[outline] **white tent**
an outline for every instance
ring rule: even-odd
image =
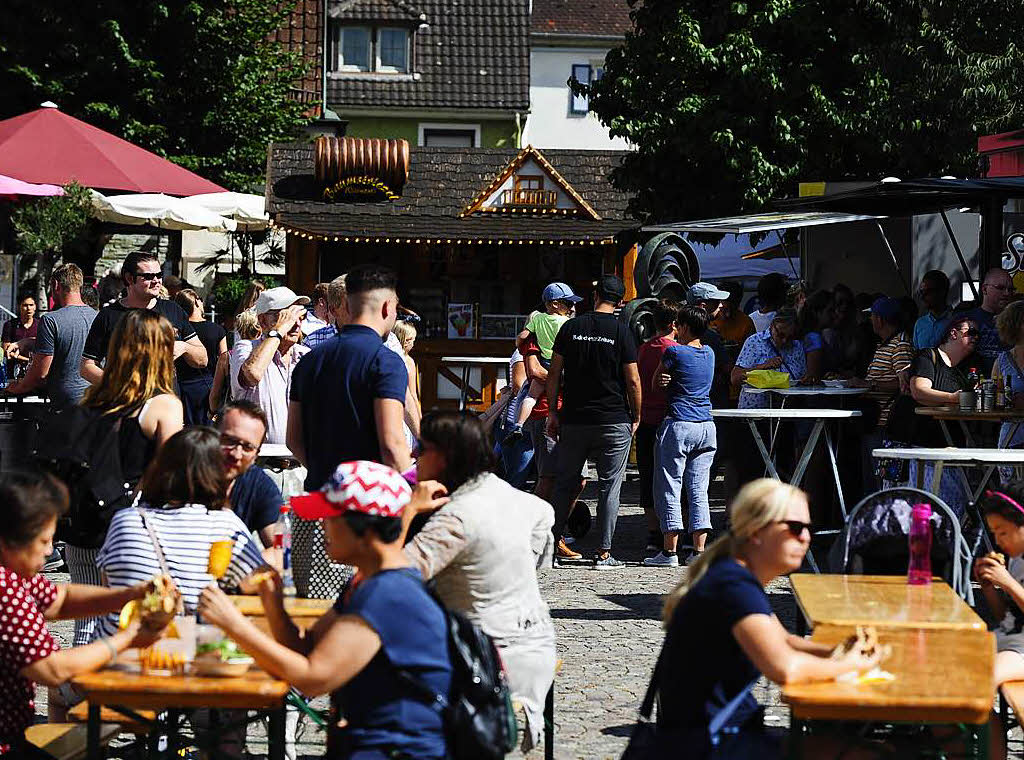
[[[237,228],[236,222],[187,199],[173,197],[161,194],[133,194],[105,196],[92,189],[93,216],[101,221],[138,226],[146,225],[169,230],[207,230],[230,232]]]
[[[228,192],[193,195],[185,199],[206,209],[233,220],[237,223],[237,229],[241,231],[253,231],[265,229],[270,225],[269,217],[265,210],[265,198],[260,195]]]

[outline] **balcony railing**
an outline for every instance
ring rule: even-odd
[[[525,189],[508,189],[502,192],[502,206],[525,206],[535,208],[554,208],[558,199],[555,191],[551,190]]]

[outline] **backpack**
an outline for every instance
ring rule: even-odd
[[[116,511],[132,504],[135,484],[127,482],[121,465],[120,434],[124,415],[105,414],[88,407],[74,406],[54,414],[43,423],[30,459],[36,467],[55,476],[65,484],[69,492],[69,512],[58,521],[56,537],[70,545],[86,548],[102,547],[111,518]]]
[[[421,695],[442,716],[450,760],[501,760],[516,747],[517,723],[505,672],[500,656],[491,638],[465,616],[447,609],[432,590],[431,595],[445,613],[449,654],[452,667],[451,691],[447,697],[438,693],[406,670],[396,667],[397,673]]]

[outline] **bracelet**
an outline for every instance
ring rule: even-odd
[[[99,641],[106,645],[109,651],[109,656],[107,664],[109,664],[115,661],[118,655],[118,651],[117,650],[111,641],[109,637],[104,637],[99,639]]]

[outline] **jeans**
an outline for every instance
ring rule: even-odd
[[[705,531],[711,528],[708,492],[711,468],[717,447],[716,427],[714,421],[692,422],[664,420],[658,430],[656,441],[654,483],[655,507],[660,520],[662,532]],[[683,488],[688,499],[687,528],[683,526],[681,500]]]
[[[505,480],[515,488],[522,488],[529,475],[530,465],[534,458],[534,451],[532,438],[528,434],[519,438],[510,444],[499,443],[500,456],[505,474]]]
[[[601,534],[600,550],[608,552],[611,548],[618,513],[620,492],[632,438],[632,425],[628,423],[600,425],[562,424],[557,445],[552,455],[556,461],[553,503],[555,515],[553,530],[556,540],[561,537],[571,505],[570,500],[576,493],[579,486],[579,472],[588,458],[595,462],[598,480],[598,500],[597,511]]]
[[[201,425],[210,425],[209,402],[209,396],[213,381],[212,375],[205,375],[185,381],[179,381],[179,387],[183,408],[184,426]]]

